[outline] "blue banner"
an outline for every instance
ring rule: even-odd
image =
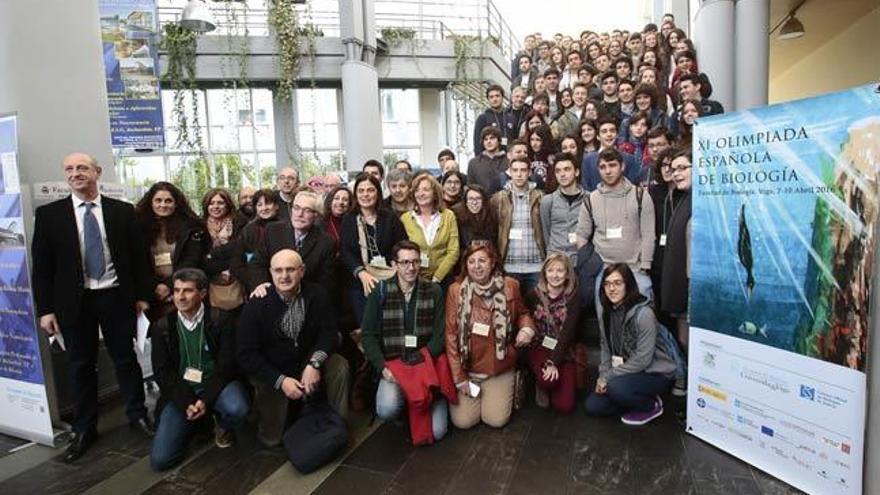
[[[691,248],[688,426],[690,432],[809,493],[861,494],[865,420],[867,343],[872,332],[870,314],[880,212],[880,95],[872,85],[838,93],[699,120],[694,133],[692,241]]]
[[[108,99],[112,147],[141,148],[160,148],[164,146],[164,134],[159,74],[158,39],[158,13],[155,0],[99,0],[103,53]]]
[[[0,412],[0,431],[13,435],[51,445],[53,438],[40,351],[39,335],[36,327],[22,211],[17,156],[17,137],[16,118],[12,116],[0,116]]]

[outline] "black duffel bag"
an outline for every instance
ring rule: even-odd
[[[312,472],[330,462],[345,449],[348,439],[348,430],[344,419],[340,416],[324,401],[308,401],[303,406],[298,419],[293,423],[283,436],[283,444],[289,460],[297,470],[304,474]]]

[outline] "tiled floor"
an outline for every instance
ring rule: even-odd
[[[354,446],[341,462],[307,476],[300,475],[286,461],[281,449],[261,449],[251,429],[241,432],[238,446],[221,451],[205,438],[193,442],[185,465],[167,473],[153,473],[148,466],[149,440],[128,428],[119,414],[111,412],[98,443],[78,462],[70,466],[60,462],[61,449],[32,446],[9,452],[25,442],[0,435],[0,494],[196,493],[225,494],[312,493],[354,495],[387,494],[474,494],[478,495],[595,494],[788,494],[796,491],[682,431],[669,405],[667,415],[647,427],[633,428],[611,419],[589,418],[579,412],[566,417],[532,407],[518,412],[506,428],[498,430],[480,426],[469,432],[452,429],[446,439],[430,447],[412,448],[403,428],[392,423],[370,428],[365,417],[356,418]]]

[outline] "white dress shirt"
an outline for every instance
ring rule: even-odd
[[[100,231],[103,245],[105,266],[105,271],[102,277],[98,281],[87,276],[85,266],[84,221],[84,216],[86,209],[85,205],[86,201],[81,200],[77,196],[72,194],[72,199],[78,234],[82,267],[84,276],[84,287],[87,289],[97,290],[110,288],[118,285],[118,281],[107,238],[103,215],[102,198],[100,194],[92,201],[94,205],[91,210],[97,221]]]

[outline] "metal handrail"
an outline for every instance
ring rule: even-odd
[[[446,39],[450,34],[489,37],[495,40],[504,57],[511,58],[522,48],[520,42],[492,0],[375,0],[374,8],[377,29],[396,27],[413,29],[417,39]],[[238,2],[207,2],[219,26],[207,36],[243,35],[245,31],[252,36],[267,36],[269,32],[267,8],[255,8]],[[305,5],[295,5],[302,23],[310,23],[326,36],[339,36],[340,30],[339,11],[328,8],[311,8]],[[183,8],[180,0],[160,0],[159,15],[160,25],[178,21]],[[443,25],[450,33],[443,33]],[[321,2],[325,7],[329,2]]]

